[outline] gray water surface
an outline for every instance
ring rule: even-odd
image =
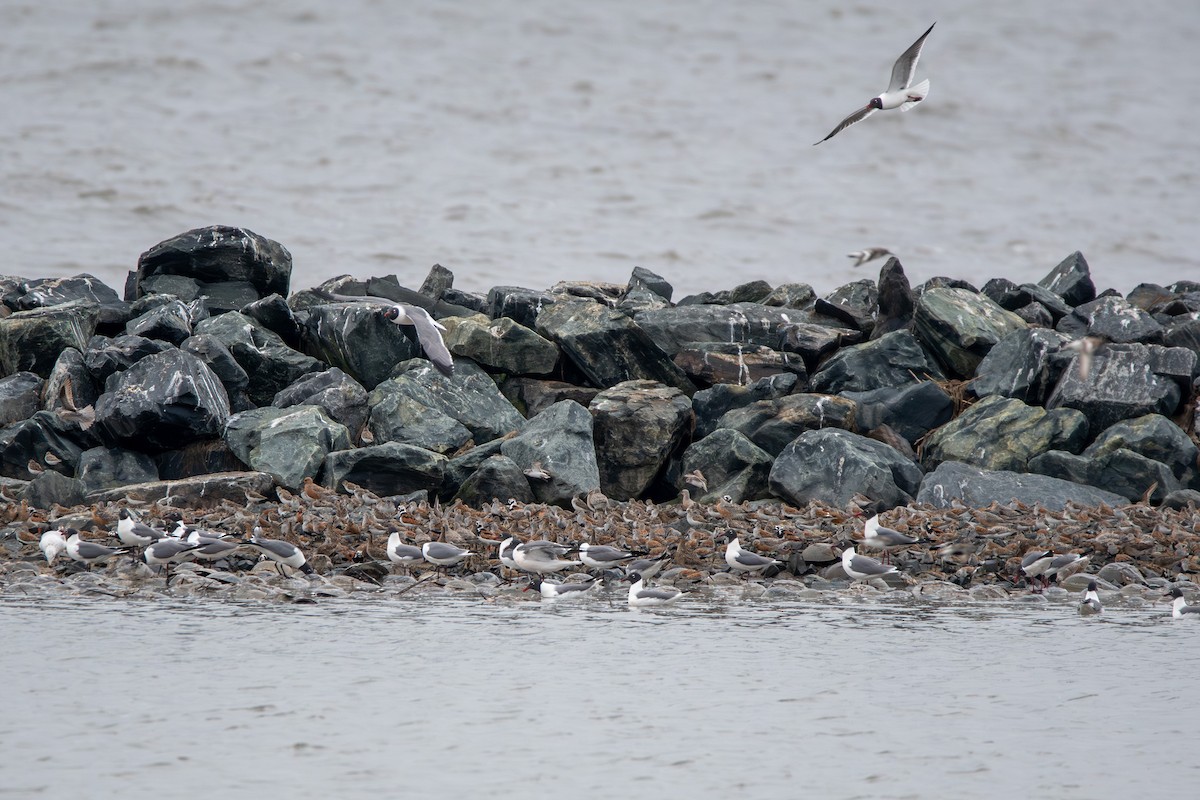
[[[92,599],[4,599],[0,604],[0,675],[4,676],[4,712],[0,719],[0,797],[546,797],[991,797],[1124,798],[1137,791],[1185,797],[1200,782],[1200,762],[1194,757],[1192,709],[1200,660],[1200,626],[1170,619],[1168,609],[1108,609],[1100,619],[1081,619],[1069,603],[934,605],[842,599],[832,602],[686,600],[668,611],[630,611],[617,593],[585,603],[492,601],[454,596],[325,602],[312,606]]]
[[[304,0],[54,0],[0,5],[0,237],[6,257],[0,273],[42,276],[92,272],[120,290],[139,253],[185,229],[217,223],[245,226],[285,244],[295,256],[294,286],[301,289],[337,274],[394,274],[416,287],[434,261],[454,269],[459,287],[476,290],[512,283],[541,289],[563,279],[626,280],[635,264],[661,272],[683,294],[755,280],[809,282],[822,293],[856,277],[876,277],[878,264],[853,270],[844,253],[870,246],[892,247],[915,284],[935,275],[1036,281],[1071,251],[1084,251],[1100,289],[1199,277],[1195,219],[1200,173],[1194,118],[1200,103],[1200,3],[1162,0],[1136,2],[944,0],[923,3],[753,0],[610,0],[600,3],[345,0],[336,4]],[[930,98],[909,113],[884,112],[816,148],[811,145],[885,86],[894,59],[935,20],[917,76],[932,79]]]

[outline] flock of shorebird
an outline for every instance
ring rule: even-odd
[[[646,583],[674,560],[676,545],[669,545],[653,556],[645,550],[584,542],[573,544],[540,539],[523,540],[510,532],[497,539],[476,535],[475,541],[494,548],[501,573],[526,577],[526,591],[538,591],[543,598],[585,597],[599,590],[605,579],[619,575],[629,584],[628,603],[631,607],[667,606],[676,602],[689,591],[675,586],[651,586]],[[170,567],[186,561],[217,562],[228,559],[244,547],[273,563],[281,574],[289,574],[288,569],[316,575],[302,549],[288,541],[266,538],[258,525],[245,540],[212,530],[186,526],[181,519],[161,529],[138,521],[132,512],[122,507],[113,533],[121,545],[111,546],[82,539],[79,530],[55,528],[41,534],[39,546],[50,566],[60,554],[87,566],[105,564],[140,549],[143,562],[170,577]],[[920,539],[882,525],[877,514],[866,521],[853,545],[882,552],[883,561],[857,553],[855,546],[844,547],[840,557],[841,570],[851,582],[876,582],[899,571],[889,563],[890,552],[926,543]],[[419,545],[407,543],[399,530],[391,530],[384,551],[389,562],[407,571],[425,564],[442,574],[480,553],[443,541],[427,541]],[[1084,570],[1088,557],[1037,548],[1024,554],[1018,570],[1034,592],[1042,591],[1052,583]],[[788,569],[788,562],[747,549],[734,529],[724,529],[713,538],[717,546],[724,544],[723,559],[730,573],[750,577],[771,577]],[[1103,613],[1096,580],[1091,579],[1077,609],[1086,616]],[[1177,618],[1200,612],[1200,606],[1189,606],[1179,588],[1172,590],[1172,615]],[[581,571],[593,572],[586,580],[557,582],[549,578]],[[483,522],[475,523],[480,535],[486,528]]]

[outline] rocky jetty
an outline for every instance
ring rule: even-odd
[[[910,515],[965,508],[1024,508],[1034,515],[1090,508],[1180,509],[1200,498],[1196,421],[1200,344],[1200,284],[1141,285],[1126,295],[1094,287],[1083,254],[1072,253],[1035,285],[992,279],[981,290],[945,277],[912,288],[896,257],[884,264],[878,281],[858,280],[820,296],[806,285],[752,283],[675,300],[668,280],[638,266],[624,285],[566,281],[546,290],[500,285],[481,295],[454,289],[452,272],[436,265],[414,290],[392,275],[364,280],[344,276],[292,292],[290,255],[284,246],[245,229],[216,226],[182,233],[145,251],[120,294],[88,274],[55,280],[0,276],[0,491],[12,524],[56,519],[79,505],[162,502],[200,514],[218,504],[276,502],[304,491],[479,509],[540,504],[564,514],[614,503],[626,520],[644,502],[718,509],[714,524],[729,524],[724,510],[754,502],[794,509]],[[378,299],[421,307],[437,320],[455,365],[450,375],[433,368],[412,328],[387,320]]]

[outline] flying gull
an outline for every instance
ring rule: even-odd
[[[846,256],[856,260],[852,266],[857,267],[876,259],[893,255],[891,251],[885,248],[879,247],[872,247],[850,253]]]
[[[848,127],[862,121],[879,110],[888,110],[898,108],[902,111],[906,111],[927,97],[929,90],[929,79],[925,80],[915,86],[911,85],[924,42],[935,25],[931,25],[900,57],[894,64],[890,83],[886,91],[870,100],[866,106],[852,113],[839,123],[837,127],[823,139],[813,145],[827,141]]]
[[[419,342],[427,357],[439,371],[448,376],[453,375],[453,359],[441,335],[446,328],[431,316],[428,311],[418,306],[369,295],[355,296],[337,294],[314,288],[312,292],[321,298],[343,303],[368,303],[386,306],[382,316],[398,325],[409,325],[414,328]]]

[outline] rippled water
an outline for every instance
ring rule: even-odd
[[[618,0],[601,3],[347,0],[337,4],[267,0],[61,0],[0,5],[0,181],[0,237],[7,257],[0,271],[35,276],[92,272],[118,287],[142,250],[185,229],[213,223],[244,225],[288,245],[295,257],[294,286],[306,286],[335,274],[397,274],[416,286],[434,261],[450,266],[467,290],[511,282],[540,288],[564,278],[624,281],[637,263],[663,273],[682,294],[757,279],[810,282],[822,292],[877,269],[851,270],[845,252],[879,244],[896,250],[914,283],[942,273],[980,282],[994,275],[1034,281],[1075,248],[1086,252],[1100,288],[1197,276],[1194,206],[1200,187],[1193,118],[1200,101],[1200,4],[1157,0],[1121,3],[967,0],[921,7],[885,2]],[[894,58],[936,18],[920,72],[932,79],[931,99],[910,114],[883,113],[816,149],[810,145],[884,86]]]
[[[1186,796],[1200,778],[1192,747],[1194,676],[1200,668],[1200,628],[1161,609],[1109,608],[1100,619],[1081,619],[1069,603],[935,605],[842,598],[832,602],[687,600],[667,611],[629,611],[618,594],[583,603],[412,597],[326,602],[313,606],[53,599],[0,601],[0,674],[4,675],[4,713],[0,717],[0,796],[545,797],[551,793],[585,797],[987,797],[1126,798],[1133,792]]]

